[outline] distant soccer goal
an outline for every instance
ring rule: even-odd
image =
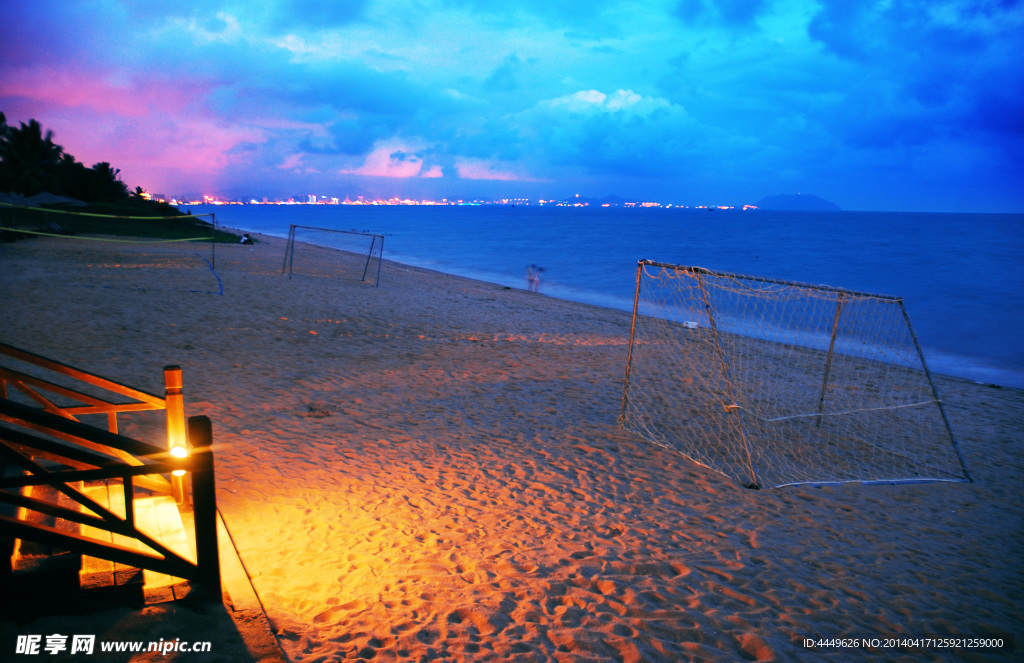
[[[643,260],[638,265],[633,318],[620,420],[622,426],[750,487],[778,487],[792,484],[858,482],[971,481],[901,298],[861,293],[836,288],[739,275]]]
[[[294,225],[290,226],[282,273],[290,276],[294,274],[313,276],[349,278],[378,285],[381,267],[384,237],[381,235]]]

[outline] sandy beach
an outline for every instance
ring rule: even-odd
[[[362,659],[394,661],[1019,660],[1024,642],[1024,490],[1024,392],[939,376],[936,382],[974,483],[806,487],[754,491],[617,427],[630,326],[629,314],[410,267],[385,261],[377,287],[346,275],[280,277],[283,240],[261,236],[255,246],[218,246],[216,271],[188,249],[169,254],[140,245],[43,238],[0,244],[0,341],[160,394],[163,366],[177,363],[184,371],[186,413],[213,419],[219,507],[284,654],[293,663]],[[805,648],[803,639],[898,637],[1015,637],[1017,649],[879,648]],[[133,660],[252,660],[213,637],[214,652]],[[170,608],[154,609],[149,631],[165,638],[185,637]],[[3,626],[3,635],[41,631],[79,618],[56,615]],[[123,431],[144,438],[154,430],[131,422]]]

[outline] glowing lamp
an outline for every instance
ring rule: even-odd
[[[179,446],[173,446],[170,450],[170,454],[178,458],[184,458],[188,456],[188,452],[186,448]],[[186,470],[182,469],[172,470],[172,475],[178,477],[186,475]]]

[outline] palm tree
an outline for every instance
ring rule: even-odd
[[[119,177],[120,169],[114,168],[107,162],[100,162],[92,166],[94,187],[92,194],[92,200],[112,201],[129,197],[127,186]]]
[[[0,189],[7,189],[23,195],[30,196],[46,191],[61,193],[52,189],[61,189],[56,167],[61,163],[63,148],[52,141],[52,131],[47,131],[44,137],[40,123],[32,118],[28,124],[20,123],[20,128],[7,127],[4,117],[3,124],[6,130],[0,133]]]
[[[72,154],[64,153],[57,171],[63,188],[63,194],[79,200],[88,200],[92,186],[93,175],[91,170],[81,163],[77,161]]]

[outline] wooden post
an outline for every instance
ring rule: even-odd
[[[817,422],[817,427],[821,427],[822,420],[827,389],[830,377],[831,366],[834,355],[834,348],[837,336],[839,322],[844,302],[844,296],[841,292],[838,297],[836,307],[830,341],[821,391],[820,395]]]
[[[289,230],[289,235],[285,250],[284,260],[282,268],[282,276],[287,272],[290,279],[291,277],[290,258],[292,258],[294,246],[295,224],[291,224]]]
[[[212,448],[212,427],[210,419],[205,416],[194,416],[188,419],[188,435],[193,450],[191,479],[194,501],[194,516],[199,584],[209,600],[221,600],[221,582],[217,533],[217,516],[214,459]]]
[[[126,522],[130,527],[135,528],[134,493],[133,476],[123,476],[123,493],[125,505]]]
[[[188,448],[188,442],[186,436],[184,408],[182,370],[177,366],[168,366],[164,368],[165,378],[165,396],[168,439],[168,452],[175,447]],[[184,477],[172,475],[171,480],[172,495],[178,505],[187,509],[189,505],[184,485]]]
[[[635,336],[636,322],[644,261],[640,260],[638,263],[633,307],[631,324],[630,339],[628,348],[622,400],[618,422],[619,427],[624,426],[626,415],[626,410],[628,403],[628,393],[630,382],[631,365]]]
[[[931,374],[926,362],[924,354],[902,299],[897,299],[898,303],[920,360],[922,369],[927,377],[934,398],[940,412],[951,441],[956,452],[965,480],[974,483],[968,471],[958,443],[953,433],[951,425]]]
[[[378,260],[378,267],[375,286],[379,288],[379,280],[383,258],[384,235],[380,235],[381,241],[380,256]]]

